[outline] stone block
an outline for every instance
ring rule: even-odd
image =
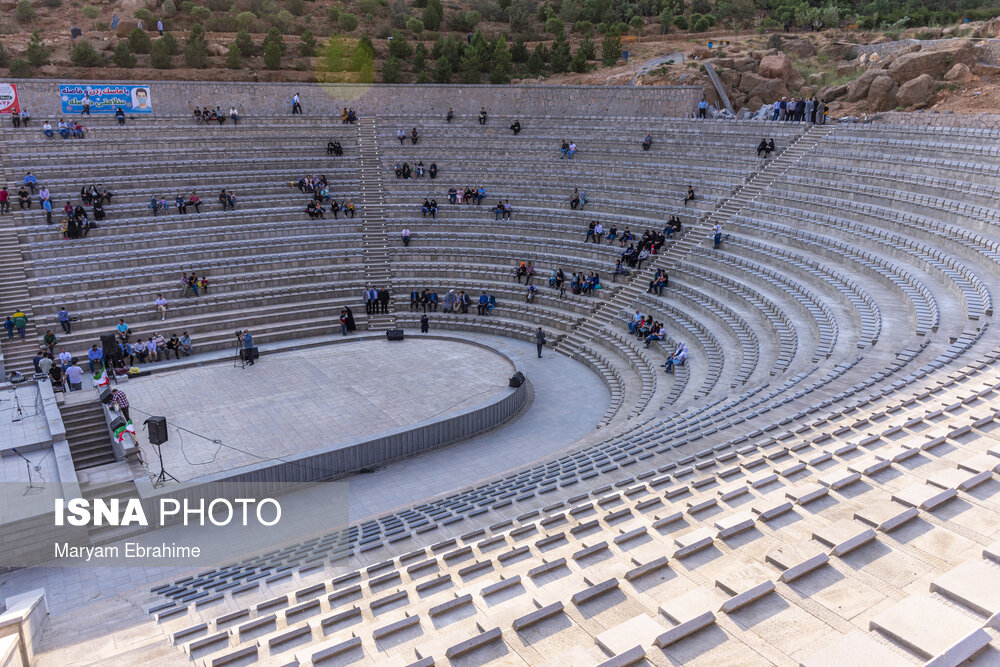
[[[817,483],[804,483],[791,488],[786,491],[785,496],[799,505],[805,505],[828,494],[829,488]]]
[[[978,472],[971,471],[960,468],[952,468],[930,475],[927,480],[928,484],[935,486],[942,489],[955,489],[964,491],[973,488],[991,478],[992,474],[991,471],[986,470]]]
[[[870,629],[877,630],[921,655],[925,659],[932,660],[939,665],[957,665],[975,654],[990,642],[990,635],[983,630],[979,621],[925,595],[913,595],[872,618],[870,622]]]
[[[956,496],[958,492],[953,489],[941,489],[925,484],[914,484],[898,491],[892,495],[892,499],[905,505],[927,510],[931,510],[941,505]]]
[[[947,597],[986,616],[991,616],[1000,612],[1000,565],[984,561],[966,561],[932,581],[929,589],[933,592],[938,592]]]
[[[716,535],[715,531],[707,527],[699,528],[676,537],[674,541],[677,549],[674,555],[677,558],[682,558],[694,553],[711,545]]]
[[[869,635],[858,630],[854,630],[845,636],[800,662],[801,667],[842,667],[856,665],[876,665],[880,667],[912,667],[912,662],[874,639]]]
[[[719,538],[726,538],[752,528],[755,522],[753,515],[748,512],[738,512],[733,514],[719,518],[714,522],[714,526],[718,533]]]
[[[882,532],[889,532],[917,516],[919,511],[914,507],[907,507],[899,503],[888,500],[879,500],[865,505],[854,514],[854,518]]]
[[[877,534],[871,529],[851,520],[843,519],[817,529],[813,534],[813,538],[831,547],[831,554],[837,556],[842,556],[875,539]]]
[[[615,626],[597,635],[595,639],[598,645],[610,655],[616,655],[626,652],[636,645],[643,646],[649,646],[664,631],[665,627],[646,614],[641,614]]]
[[[708,611],[661,634],[654,641],[655,645],[660,648],[664,648],[693,634],[715,622],[715,613]]]
[[[783,571],[778,580],[784,582],[790,582],[826,564],[829,560],[827,553],[814,542],[800,541],[783,545],[769,552],[765,560]]]

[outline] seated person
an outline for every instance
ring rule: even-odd
[[[518,135],[521,130],[521,126],[518,120],[515,120],[513,124],[510,127],[514,135]]]
[[[327,154],[330,155],[334,154],[335,148],[335,143],[332,139],[328,141],[327,148]]]
[[[648,133],[642,143],[642,147],[644,151],[648,151],[650,149],[652,142],[652,138],[650,133]]]
[[[495,220],[499,220],[504,210],[502,201],[498,201],[498,202],[494,209],[495,213]]]
[[[404,162],[402,168],[402,178],[407,179],[411,178],[411,168],[408,163]]]
[[[454,117],[454,112],[453,108],[449,107],[449,109],[446,115],[446,122],[450,123]]]
[[[93,204],[93,212],[95,221],[103,220],[106,216],[103,205],[100,200],[95,200]]]
[[[767,148],[767,153],[770,153],[775,151],[775,146],[773,138],[768,139]]]
[[[413,145],[417,144],[419,137],[417,129],[414,127],[411,132],[410,136],[411,138],[411,142]]]
[[[450,204],[455,204],[457,201],[458,190],[453,186],[448,189],[448,195]]]
[[[481,110],[478,117],[480,125],[485,125],[487,120],[487,113],[485,107],[481,107]]]
[[[310,218],[324,218],[324,209],[319,203],[314,200],[310,200],[306,207],[306,211]]]
[[[416,177],[421,178],[424,176],[424,165],[419,159],[414,168],[415,170]]]
[[[431,179],[435,179],[438,172],[438,168],[435,162],[432,162],[429,168],[429,175]]]
[[[338,219],[339,212],[341,211],[341,207],[339,203],[334,198],[330,205],[330,211],[334,216],[335,219]]]
[[[490,315],[496,306],[496,301],[495,297],[492,293],[488,295],[488,305],[486,311],[486,315]]]
[[[683,201],[685,206],[687,205],[687,202],[695,199],[695,193],[692,186],[689,185],[687,189],[687,193]]]
[[[355,216],[356,208],[354,204],[349,197],[342,205],[341,207],[345,215],[354,218]]]
[[[571,196],[570,203],[571,209],[574,210],[578,208],[580,203],[580,195],[577,189],[575,189]]]
[[[436,218],[436,213],[437,211],[436,206],[432,205],[431,201],[425,197],[422,207],[422,217],[426,217],[427,214],[431,214],[432,218]]]
[[[200,108],[196,107],[194,108],[193,115],[195,120],[197,124],[201,124],[202,120],[202,114]]]
[[[175,204],[180,214],[186,214],[187,201],[183,197],[178,194],[175,198]]]
[[[763,152],[763,157],[767,158],[767,143],[766,139],[762,138],[757,147],[756,151],[758,157],[760,157]]]
[[[231,107],[229,111],[229,115],[232,119],[234,124],[238,124],[239,120],[239,113],[236,107]]]
[[[54,132],[51,125],[46,120],[42,126],[42,130],[44,135],[48,138],[54,138]]]
[[[65,139],[70,136],[70,129],[68,124],[62,119],[58,123],[58,131],[61,137]]]
[[[402,166],[401,164],[397,162],[395,166],[395,174],[397,179],[401,179],[402,177]]]
[[[342,146],[339,141],[333,141],[333,154],[336,156],[343,156],[343,150]]]
[[[657,323],[652,329],[649,334],[646,338],[646,343],[645,347],[648,348],[651,342],[663,340],[663,329],[661,324]]]
[[[200,199],[193,191],[188,201],[188,205],[195,207],[196,211],[200,213]]]

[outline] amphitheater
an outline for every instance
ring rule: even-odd
[[[153,114],[118,126],[111,117],[93,115],[87,140],[46,140],[37,129],[0,128],[2,170],[14,193],[29,169],[51,190],[57,209],[93,181],[116,193],[104,223],[84,239],[63,240],[36,207],[0,217],[0,294],[5,316],[21,307],[30,318],[27,340],[3,340],[3,367],[24,371],[61,305],[79,319],[59,344],[80,356],[122,317],[142,336],[162,326],[151,304],[158,292],[170,298],[169,327],[191,332],[196,352],[123,384],[136,410],[200,391],[194,373],[236,373],[248,396],[280,386],[280,402],[295,404],[281,430],[213,389],[194,401],[251,451],[255,432],[287,457],[228,460],[211,473],[271,484],[294,479],[307,455],[351,502],[288,500],[320,510],[313,536],[273,543],[205,568],[168,562],[130,567],[52,566],[29,558],[51,526],[52,497],[150,497],[157,492],[130,452],[111,446],[110,413],[93,390],[55,395],[43,379],[4,388],[3,487],[0,665],[507,665],[999,665],[1000,638],[1000,337],[991,325],[1000,257],[1000,131],[965,127],[958,116],[893,123],[816,125],[691,119],[700,88],[318,86],[152,83]],[[267,365],[354,351],[362,355],[414,354],[430,378],[377,372],[386,388],[336,403],[337,419],[378,422],[313,453],[312,430],[298,443],[295,423],[332,405],[323,394],[374,381],[362,368],[312,377],[304,365],[267,379]],[[684,228],[638,271],[612,282],[618,244],[583,242],[588,222],[657,231],[674,214]],[[493,315],[430,313],[431,331],[423,341],[408,294],[425,288],[495,294]],[[357,218],[311,220],[292,181],[314,172],[327,175],[337,198],[354,198]],[[601,273],[603,290],[561,298],[545,278],[554,269]],[[59,113],[55,83],[25,80],[18,91],[36,121]],[[147,201],[196,189],[206,203],[200,214],[151,216]],[[636,309],[667,323],[667,340],[645,347],[624,325]],[[248,327],[264,353],[253,369],[232,369],[233,331]],[[240,125],[196,125],[186,109],[192,104],[241,107]],[[391,288],[388,314],[365,316],[360,291],[370,284]],[[211,276],[210,294],[181,299],[175,281],[190,269]],[[536,266],[538,297],[528,304],[513,269],[527,259]],[[452,185],[486,187],[483,206],[447,204]],[[396,179],[394,164],[438,163],[438,179]],[[78,533],[81,545],[112,545],[126,536],[105,528]],[[680,341],[690,347],[687,363],[668,375],[661,365]],[[351,306],[359,329],[342,341],[338,314]],[[21,494],[32,468],[46,477],[38,496]],[[761,137],[774,137],[778,152],[764,161],[753,152]],[[661,297],[646,290],[655,269],[671,278]],[[234,188],[238,209],[222,211],[213,194]],[[496,222],[491,205],[509,198],[513,219]],[[420,202],[432,195],[441,203],[436,219],[421,216]],[[549,339],[542,358],[536,358],[533,334],[540,325]],[[288,98],[300,89],[306,114],[290,116]],[[584,210],[567,205],[574,187],[589,193]],[[559,160],[562,139],[579,144],[574,160]],[[395,132],[416,126],[422,139],[400,144]],[[348,407],[363,402],[380,410],[362,419]],[[339,122],[345,105],[358,110],[358,124]],[[515,368],[528,378],[519,389],[505,386]],[[343,157],[325,155],[330,138],[342,142]],[[405,330],[402,343],[386,342],[385,329]],[[710,229],[722,224],[723,244],[714,250]],[[178,486],[208,482],[194,470]],[[396,450],[391,437],[426,447]],[[428,404],[401,405],[423,391]],[[442,411],[433,424],[412,417]],[[684,206],[688,184],[699,196]]]

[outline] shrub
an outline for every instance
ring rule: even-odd
[[[274,18],[274,23],[281,27],[285,32],[291,27],[294,22],[294,18],[288,10],[283,9],[278,12]]]
[[[38,30],[34,30],[27,45],[26,54],[28,62],[35,67],[43,66],[48,64],[51,50],[45,47],[44,43]]]
[[[257,46],[253,41],[249,33],[245,30],[240,30],[237,34],[234,43],[240,51],[241,57],[251,57],[258,54],[258,50]]]
[[[135,17],[143,22],[144,28],[149,29],[155,27],[156,21],[156,17],[147,9],[141,8],[135,11]]]
[[[704,14],[712,11],[712,4],[711,0],[690,0],[689,6],[693,13]]]
[[[272,41],[265,45],[263,58],[265,67],[270,70],[277,70],[281,68],[281,62],[282,52],[280,47],[277,43]]]
[[[285,7],[293,16],[302,16],[305,11],[305,0],[284,0]]]
[[[566,72],[570,65],[572,59],[571,57],[569,44],[564,35],[560,34],[554,42],[551,53],[551,68],[553,73],[559,73]]]
[[[207,21],[211,16],[211,10],[206,7],[202,6],[196,6],[191,9],[190,15],[197,21],[203,22]]]
[[[256,25],[257,21],[256,15],[252,12],[247,11],[237,14],[236,18],[236,22],[240,30],[248,31],[253,29]]]
[[[8,66],[8,61],[9,57],[6,51],[0,43],[0,67]]]
[[[150,62],[152,67],[158,69],[171,69],[173,66],[172,59],[163,41],[159,40],[152,45],[150,52]]]
[[[286,52],[286,47],[281,34],[276,27],[271,27],[268,32],[263,42],[263,47],[266,51],[267,46],[272,43],[277,45],[282,55]]]
[[[415,83],[422,84],[432,83],[432,78],[431,73],[425,70],[418,73]]]
[[[422,20],[426,29],[433,30],[438,30],[441,24],[443,17],[443,8],[440,0],[428,0],[427,4],[422,15]]]
[[[167,51],[171,56],[178,55],[180,52],[180,46],[175,37],[169,33],[165,33],[163,37],[157,40],[164,43]]]
[[[578,21],[574,24],[574,32],[578,33],[585,37],[590,37],[593,33],[593,24],[589,21],[584,20]]]
[[[229,46],[229,47],[225,62],[226,66],[230,69],[241,69],[243,66],[243,57],[239,47],[235,41]]]
[[[141,54],[150,53],[151,45],[150,39],[148,35],[145,31],[138,28],[133,28],[130,32],[127,39],[131,50],[134,53]]]
[[[338,24],[341,29],[346,32],[353,32],[358,26],[358,19],[356,15],[348,13],[340,13],[338,20]]]
[[[564,22],[554,16],[546,20],[544,25],[546,33],[556,36],[561,35],[564,30]]]
[[[596,60],[596,45],[588,38],[583,40],[580,44],[577,52],[579,55],[581,52],[586,60]]]
[[[339,9],[335,6],[330,6],[327,11],[327,17],[329,22],[337,25],[340,13]]]
[[[233,0],[207,0],[206,4],[212,12],[229,12],[232,8],[233,4]]]
[[[609,32],[604,38],[602,42],[602,50],[601,55],[602,63],[606,66],[612,66],[617,62],[621,54],[621,40],[619,35],[613,32]]]
[[[571,63],[571,68],[574,73],[584,73],[588,71],[588,66],[587,59],[582,49],[578,49]]]
[[[103,63],[103,59],[90,43],[90,42],[84,39],[79,39],[75,41],[70,54],[70,60],[73,65],[79,67],[98,67]]]
[[[137,60],[136,56],[132,53],[127,41],[120,41],[113,52],[112,61],[115,65],[125,68],[130,68],[135,67]]]
[[[9,69],[10,75],[15,78],[31,78],[33,74],[33,68],[28,62],[20,58],[18,58],[11,63]]]
[[[418,19],[411,17],[406,20],[406,27],[409,31],[415,35],[420,35],[424,30],[424,22]]]
[[[194,4],[193,0],[182,0],[180,7],[180,11],[185,14],[189,14],[195,5]]]
[[[29,22],[35,17],[35,11],[30,1],[31,0],[19,0],[16,6],[15,15],[18,20],[24,22]]]
[[[705,14],[703,18],[708,21],[708,22],[710,26],[714,26],[717,24],[717,20],[715,16],[712,14]]]
[[[83,8],[81,12],[85,17],[92,20],[97,18],[100,14],[100,10],[92,5],[88,5]]]
[[[359,11],[366,14],[370,13],[373,14],[379,12],[379,11],[383,5],[376,0],[358,0],[356,4]]]
[[[224,33],[236,32],[239,28],[237,21],[232,15],[227,14],[219,16],[213,16],[209,18],[206,24],[206,30],[212,32],[226,32]]]
[[[388,46],[390,56],[402,59],[409,58],[412,53],[412,49],[408,43],[404,35],[400,31],[393,34]]]
[[[693,26],[693,30],[696,32],[702,32],[706,31],[711,27],[710,23],[707,18],[703,16],[696,21]]]
[[[208,64],[208,57],[207,44],[205,38],[204,28],[199,24],[195,24],[192,28],[187,39],[184,51],[185,62],[189,67],[200,68],[205,68]]]
[[[419,43],[414,52],[412,63],[412,68],[414,72],[418,72],[423,71],[426,63],[427,51],[425,47]]]
[[[384,61],[382,71],[382,80],[386,83],[400,83],[403,79],[399,60],[397,57],[390,55],[391,56]]]
[[[677,15],[674,20],[674,25],[680,30],[687,30],[689,26],[687,18],[683,15]]]
[[[455,31],[465,33],[473,32],[481,17],[478,11],[472,10],[464,12],[457,12],[452,15],[449,20],[449,26]]]
[[[300,35],[301,43],[299,47],[300,54],[305,57],[311,57],[315,55],[316,51],[316,42],[313,33],[307,29]]]

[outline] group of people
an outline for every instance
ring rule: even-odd
[[[227,117],[231,119],[234,124],[238,124],[239,120],[239,112],[235,106],[230,107],[228,114],[219,107],[212,109],[205,107],[201,110],[196,106],[193,111],[193,116],[196,124],[216,122],[220,125],[224,124]]]
[[[817,99],[815,96],[811,98],[790,98],[783,97],[772,104],[772,121],[783,121],[806,122],[814,124],[825,124],[829,110],[824,100]]]
[[[465,190],[451,186],[448,191],[449,202],[452,204],[474,204],[479,205],[487,194],[484,186],[475,187],[469,186],[464,189]]]
[[[63,217],[61,227],[61,232],[64,239],[73,239],[86,237],[90,230],[97,225],[91,222],[84,207],[79,204],[75,206],[68,200],[63,208]],[[103,218],[103,207],[99,203],[95,207],[95,217],[99,209]]]
[[[644,315],[637,309],[633,316],[627,323],[627,327],[630,333],[636,336],[640,341],[645,339],[645,347],[648,348],[653,341],[662,341],[666,336],[665,328],[663,323],[656,320],[651,316]]]
[[[54,138],[56,131],[63,139],[72,138],[85,138],[86,128],[75,120],[67,122],[63,119],[59,119],[57,126],[57,130],[53,130],[52,126],[48,121],[44,121],[42,127],[43,134],[48,138]]]
[[[451,288],[443,299],[439,299],[438,293],[430,289],[426,288],[421,291],[415,289],[411,291],[409,311],[436,312],[440,306],[442,313],[468,314],[471,303],[470,299],[464,290],[457,291]],[[484,290],[478,299],[477,310],[479,315],[490,315],[496,307],[496,299],[492,293],[488,294]]]
[[[409,135],[412,143],[412,145],[417,145],[419,138],[419,134],[417,128],[413,127]],[[401,145],[403,145],[407,136],[406,132],[401,128],[397,131],[397,137]]]
[[[188,199],[179,194],[175,196],[173,203],[177,210],[177,214],[186,214],[189,206],[195,208],[196,212],[200,213],[200,208],[201,202],[199,196],[193,191]],[[148,205],[155,217],[161,210],[166,214],[170,212],[168,202],[162,197],[151,195]],[[228,205],[228,198],[230,193],[224,191],[220,196],[220,202],[225,210]],[[233,200],[235,203],[235,197],[234,195]],[[231,208],[235,208],[235,204]]]
[[[570,197],[570,206],[571,210],[583,209],[588,201],[586,190],[581,191],[575,187]]]
[[[409,162],[395,163],[395,174],[397,179],[421,178],[428,174],[431,179],[436,179],[438,172],[438,168],[436,162],[432,162],[426,170],[423,161],[419,159],[411,169]]]
[[[560,159],[573,159],[574,156],[577,150],[577,146],[575,142],[563,140],[560,147],[561,155]]]
[[[438,209],[438,205],[436,199],[432,198],[425,198],[425,199],[422,205],[422,217],[429,215],[433,218],[436,218],[436,214]]]
[[[775,151],[775,146],[773,138],[769,139],[762,138],[756,149],[757,156],[767,158],[771,153]]]
[[[379,288],[371,286],[363,291],[363,299],[365,303],[366,313],[368,315],[388,314],[388,309],[390,298],[390,293],[388,288]]]
[[[354,124],[357,120],[357,116],[355,110],[352,108],[344,107],[341,114],[342,124]]]
[[[340,201],[330,195],[327,189],[314,190],[313,198],[309,200],[305,208],[305,212],[313,219],[325,219],[325,213],[328,211],[333,214],[334,219],[339,219],[339,214],[342,213],[347,217],[355,218],[356,212],[356,207],[351,198]],[[323,205],[328,203],[328,207]]]
[[[18,112],[10,113],[13,127],[18,128],[23,125],[26,129],[28,127],[31,117],[27,108],[23,108]]]
[[[512,208],[508,200],[498,201],[497,205],[494,208],[495,216],[495,220],[511,220]]]
[[[327,146],[327,155],[343,156],[344,152],[342,147],[339,141],[333,139],[329,139]]]
[[[196,272],[192,271],[189,275],[187,272],[182,273],[180,280],[180,289],[182,297],[187,297],[192,295],[197,297],[201,294],[207,294],[209,290],[209,279],[206,274],[199,278]]]
[[[156,332],[145,340],[141,337],[132,343],[127,339],[120,339],[118,346],[123,360],[129,366],[134,366],[141,363],[165,361],[170,359],[172,353],[175,359],[180,359],[182,355],[186,357],[192,353],[192,341],[189,335],[185,330],[180,337],[175,333],[168,338]],[[89,356],[95,352],[100,356],[101,352],[95,344],[87,356]],[[92,358],[91,363],[95,363]]]

